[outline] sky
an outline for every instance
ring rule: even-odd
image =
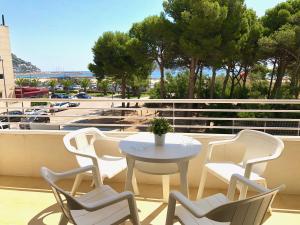
[[[133,23],[141,21],[148,16],[158,14],[162,11],[162,4],[163,0],[0,0],[0,13],[5,15],[6,24],[10,29],[11,47],[13,52],[19,57],[36,65],[44,71],[86,71],[88,63],[92,62],[92,54],[91,49],[98,38],[104,31],[128,31]],[[246,0],[247,7],[255,9],[258,15],[262,16],[267,8],[271,8],[283,0]]]

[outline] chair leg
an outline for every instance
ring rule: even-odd
[[[135,172],[136,171],[133,171],[132,182],[133,190],[136,195],[139,195],[139,190],[136,177]]]
[[[248,190],[248,186],[247,185],[241,184],[240,188],[240,192],[239,199],[240,200],[246,199]]]
[[[75,181],[74,183],[70,194],[73,196],[76,194],[77,189],[82,181],[84,175],[83,174],[79,174],[77,175],[76,176]]]
[[[166,223],[166,225],[173,225],[175,217],[176,201],[170,194],[169,200],[167,212]]]
[[[140,223],[137,207],[134,197],[133,195],[132,197],[128,199],[129,208],[131,217],[131,219],[130,219],[133,225],[140,225]]]
[[[170,176],[168,175],[162,175],[162,179],[163,195],[163,201],[167,203],[168,201],[169,196],[170,184]]]
[[[60,218],[59,225],[67,225],[68,223],[68,218],[63,214],[65,213],[62,213]]]
[[[247,195],[248,187],[246,185],[242,184],[241,183],[240,195],[239,196],[239,200],[241,200],[245,199]]]
[[[274,199],[273,197],[270,203],[269,209],[268,210],[271,215],[272,215],[272,207],[271,207],[274,200]],[[262,180],[264,181],[261,181],[261,184],[266,188],[267,188],[267,184],[266,180]]]
[[[93,178],[90,186],[91,187],[95,187],[95,182]]]
[[[197,200],[202,198],[203,194],[206,181],[207,177],[207,173],[208,173],[207,169],[204,165],[202,172],[199,185],[197,196],[196,200],[197,198]]]

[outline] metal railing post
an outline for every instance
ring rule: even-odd
[[[24,101],[21,102],[22,109],[22,113],[25,114],[24,107]]]
[[[173,104],[173,116],[172,114],[173,122],[173,132],[175,132],[175,103],[173,102],[172,106]]]

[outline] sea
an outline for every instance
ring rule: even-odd
[[[43,79],[58,78],[62,79],[67,78],[94,78],[94,74],[89,71],[59,71],[55,72],[41,72],[33,73],[15,74],[16,79],[20,78],[39,79]],[[160,71],[158,70],[154,70],[151,74],[151,79],[159,79],[160,77]],[[170,72],[174,76],[180,72],[182,70],[166,70],[166,72]],[[209,69],[205,69],[204,72],[204,74],[209,75],[211,75],[211,70]]]

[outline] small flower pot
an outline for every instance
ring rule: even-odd
[[[165,143],[165,134],[164,134],[160,136],[158,135],[154,135],[155,137],[155,145],[158,146],[163,146]]]

